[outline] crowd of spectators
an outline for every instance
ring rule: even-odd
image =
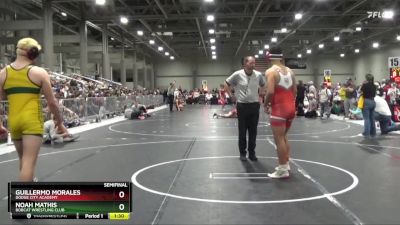
[[[300,80],[297,85],[297,94],[296,105],[298,114],[303,115],[302,109],[303,107],[305,113],[312,111],[316,111],[317,116],[321,116],[321,104],[324,108],[324,112],[328,111],[327,115],[331,114],[342,115],[346,118],[353,119],[352,117],[357,107],[357,103],[360,96],[360,89],[362,84],[356,85],[352,79],[348,78],[345,82],[341,83],[333,84],[330,86],[325,82],[316,87],[312,81],[307,82],[305,84]],[[382,96],[386,100],[390,107],[392,112],[392,116],[396,116],[394,112],[396,107],[400,102],[400,93],[399,84],[388,79],[385,79],[380,82],[376,80],[374,83],[377,88],[377,95]],[[398,119],[393,117],[393,119],[397,121]]]
[[[108,118],[123,113],[125,109],[130,107],[136,103],[140,98],[137,96],[157,95],[161,95],[160,89],[149,90],[144,88],[133,89],[129,89],[115,82],[103,80],[99,81],[76,74],[65,75],[49,72],[51,84],[56,98],[59,99],[60,110],[63,114],[64,124],[68,128],[77,126],[92,121],[101,121],[101,119]],[[51,116],[47,111],[46,103],[43,98],[43,113],[46,120],[50,120]],[[6,111],[7,113],[6,104],[2,103],[1,106],[1,113],[3,117],[7,118]],[[155,105],[155,102],[147,101],[148,105]],[[118,97],[117,99],[106,97]],[[149,99],[157,99],[155,98],[146,98]],[[128,99],[125,101],[122,99]]]
[[[217,88],[209,90],[207,90],[199,88],[195,88],[191,90],[182,89],[182,87],[180,86],[174,90],[174,101],[175,103],[178,99],[179,104],[185,103],[186,104],[219,104],[218,101],[221,98],[220,93],[221,93]],[[168,95],[167,90],[163,90],[163,95],[164,103],[168,103]],[[227,94],[225,97],[227,100],[227,104],[231,104],[233,102]]]
[[[297,115],[309,118],[324,118],[324,114],[329,119],[330,114],[343,115],[343,119],[358,120],[366,120],[363,117],[363,101],[359,101],[362,94],[362,86],[366,81],[361,84],[356,85],[352,79],[348,78],[345,82],[335,84],[330,86],[327,82],[322,83],[317,87],[310,81],[304,84],[301,80],[297,85],[297,89],[298,91],[296,101]],[[379,126],[392,127],[390,131],[396,130],[400,129],[400,127],[396,126],[395,122],[400,122],[400,93],[399,84],[392,80],[386,79],[379,81],[374,81],[372,86],[375,86],[376,93],[375,102],[379,101],[381,106],[375,108],[375,120],[380,122]],[[386,106],[391,111],[387,113],[390,119],[385,118],[388,122],[384,124],[379,120],[380,109]],[[388,130],[386,127],[382,134],[386,134]],[[383,102],[380,101],[381,98]]]
[[[51,81],[55,95],[59,99],[75,98],[98,97],[115,97],[135,95],[147,95],[151,94],[158,95],[162,93],[159,88],[153,90],[149,90],[144,88],[136,89],[130,89],[114,82],[100,81],[84,77],[77,75],[64,76],[53,74],[51,72]]]

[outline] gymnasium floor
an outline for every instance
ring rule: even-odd
[[[220,106],[198,105],[186,107],[184,112],[170,112],[166,109],[156,112],[148,120],[138,121],[127,120],[81,133],[80,141],[59,146],[44,146],[41,151],[36,174],[40,181],[131,181],[135,184],[133,190],[133,211],[131,220],[119,222],[92,220],[9,220],[6,200],[0,200],[0,224],[185,224],[400,224],[400,218],[400,147],[399,134],[391,134],[383,137],[379,135],[373,139],[365,139],[359,136],[363,127],[346,121],[331,119],[327,120],[296,118],[290,132],[289,139],[292,149],[291,178],[283,180],[272,180],[267,178],[266,172],[272,172],[277,164],[275,149],[267,117],[262,111],[259,126],[256,152],[259,158],[258,162],[241,162],[238,158],[236,119],[212,119],[213,112],[220,112]],[[18,164],[16,152],[0,155],[0,198],[7,196],[7,182],[16,179]]]

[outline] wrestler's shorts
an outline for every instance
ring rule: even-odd
[[[37,135],[41,137],[42,137],[43,133],[43,120],[42,115],[39,115],[36,113],[21,112],[19,115],[13,115],[9,117],[8,127],[10,131],[12,140],[21,140],[23,135]]]
[[[272,105],[272,109],[270,118],[270,122],[271,126],[277,127],[278,126],[285,126],[286,128],[290,128],[293,120],[295,116],[295,108],[294,104],[280,104],[278,105]]]

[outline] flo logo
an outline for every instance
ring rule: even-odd
[[[367,14],[368,14],[368,18],[382,18],[381,12],[377,11],[368,11]]]

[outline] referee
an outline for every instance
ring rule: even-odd
[[[245,57],[243,62],[244,68],[235,72],[225,80],[225,89],[229,96],[232,97],[231,89],[235,88],[235,95],[237,99],[237,111],[238,119],[239,139],[238,146],[239,144],[240,160],[242,161],[246,161],[246,148],[249,153],[248,158],[253,161],[257,161],[256,152],[255,154],[257,130],[259,118],[259,111],[260,107],[258,90],[265,87],[265,83],[263,75],[258,71],[254,70],[255,66],[255,58],[252,56]],[[248,147],[246,138],[248,130],[249,140]]]

